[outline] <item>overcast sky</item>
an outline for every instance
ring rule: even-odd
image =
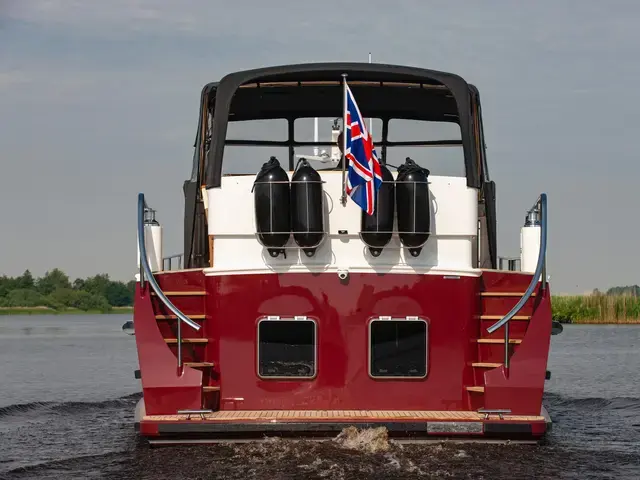
[[[136,271],[136,195],[143,191],[165,227],[165,253],[182,252],[183,181],[189,177],[201,87],[233,70],[308,61],[366,61],[369,50],[378,62],[412,65],[458,73],[480,89],[491,178],[497,182],[499,256],[519,255],[519,232],[525,212],[541,191],[548,192],[550,209],[549,266],[554,292],[578,292],[640,282],[639,151],[636,141],[640,134],[638,79],[640,75],[640,3],[636,1],[478,1],[373,0],[360,4],[326,0],[318,2],[180,0],[0,0],[0,274],[18,275],[28,268],[37,276],[57,265],[74,277],[106,272],[116,279],[130,280]]]

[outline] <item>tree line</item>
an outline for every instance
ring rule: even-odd
[[[46,307],[58,310],[73,308],[86,311],[93,310],[106,312],[115,307],[126,307],[132,305],[135,288],[135,279],[126,283],[111,280],[108,274],[100,274],[83,279],[78,278],[71,282],[67,274],[56,268],[46,272],[41,278],[35,278],[28,269],[20,276],[16,277],[0,276],[0,307],[15,307],[19,308],[32,307]]]
[[[603,293],[597,289],[594,288],[593,295],[598,296],[598,295],[615,296],[623,296],[640,297],[640,286],[636,285],[632,285],[630,286],[618,286],[609,288],[605,293]]]

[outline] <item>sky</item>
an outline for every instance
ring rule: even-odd
[[[182,252],[183,183],[190,175],[201,88],[229,72],[278,64],[323,61],[367,61],[368,51],[376,62],[409,65],[457,73],[481,90],[490,176],[497,183],[498,249],[501,256],[519,256],[519,233],[526,211],[542,191],[549,199],[549,237],[548,268],[555,293],[577,293],[640,282],[639,208],[640,153],[635,143],[640,131],[640,92],[635,83],[640,76],[640,5],[637,1],[553,0],[433,1],[427,0],[367,1],[362,12],[348,8],[343,1],[325,0],[321,2],[172,0],[0,0],[0,274],[18,275],[28,268],[36,276],[58,266],[74,278],[105,272],[115,279],[130,280],[136,272],[136,199],[143,191],[164,227],[165,254]]]

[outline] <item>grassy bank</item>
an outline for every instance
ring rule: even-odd
[[[72,308],[55,309],[45,306],[40,307],[0,307],[0,316],[5,315],[65,315],[110,314],[128,314],[133,312],[133,307],[113,307],[110,311],[90,310],[83,310]]]
[[[587,324],[640,324],[640,297],[617,295],[578,295],[574,296],[552,296],[552,307],[554,320],[564,323]]]
[[[640,297],[608,295],[576,295],[574,296],[553,296],[552,301],[553,319],[562,323],[585,324],[640,324]],[[100,314],[130,314],[134,311],[132,307],[112,307],[109,311],[91,310],[84,310],[72,308],[53,309],[45,306],[40,307],[0,307],[0,315],[38,315],[42,314],[51,315]]]

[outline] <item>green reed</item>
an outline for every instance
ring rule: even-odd
[[[576,295],[572,296],[552,296],[552,303],[553,319],[565,323],[627,324],[640,323],[640,297],[625,295]]]

